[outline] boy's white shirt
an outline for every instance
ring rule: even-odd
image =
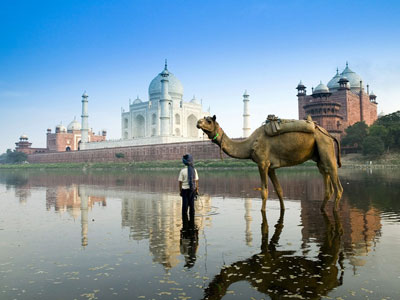
[[[186,167],[182,169],[181,170],[179,174],[178,181],[181,181],[182,183],[182,189],[188,189],[190,188],[188,180],[188,168]],[[199,180],[198,174],[196,169],[194,169],[195,171],[195,179],[196,181]]]

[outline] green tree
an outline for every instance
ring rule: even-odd
[[[7,153],[4,153],[0,155],[0,164],[2,164],[6,163],[7,159]]]
[[[0,155],[0,163],[19,163],[23,162],[27,160],[27,156],[25,153],[16,151],[14,150],[13,152],[11,149],[7,149],[6,153]]]
[[[384,147],[388,149],[389,151],[389,147],[393,144],[393,137],[388,133],[390,133],[389,129],[382,125],[380,125],[375,123],[369,127],[369,136],[373,136],[378,137],[383,141],[384,145]]]
[[[367,135],[367,129],[368,127],[364,121],[360,122],[358,122],[350,126],[345,130],[346,134],[343,138],[341,142],[343,146],[355,146],[359,149],[360,149],[364,140]]]
[[[362,146],[363,155],[368,156],[376,157],[382,155],[384,151],[384,143],[380,137],[379,136],[369,135],[364,140]]]
[[[395,149],[400,150],[400,111],[397,111],[397,112],[386,115],[379,118],[374,124],[374,125],[378,125],[383,126],[388,130],[387,136],[383,139],[385,143],[385,147],[388,149],[394,148]]]

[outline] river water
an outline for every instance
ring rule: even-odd
[[[322,178],[315,169],[284,169],[277,173],[285,194],[286,211],[281,215],[276,195],[271,188],[266,214],[260,213],[259,178],[256,171],[200,171],[200,196],[196,202],[196,214],[194,222],[182,222],[180,197],[177,193],[177,171],[130,172],[126,171],[0,171],[0,299],[288,299],[400,299],[400,172],[393,170],[341,170],[340,176],[344,189],[339,215],[333,214],[331,201],[325,214],[320,213],[319,208],[323,194]]]

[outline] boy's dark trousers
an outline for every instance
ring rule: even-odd
[[[188,207],[189,209],[189,211],[190,219],[194,218],[195,210],[194,205],[195,191],[188,189],[182,189],[182,194],[181,192],[182,200],[182,216],[187,215]]]

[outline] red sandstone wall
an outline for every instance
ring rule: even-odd
[[[360,97],[358,93],[355,93],[349,90],[340,90],[335,92],[329,97],[329,101],[339,103],[341,106],[338,112],[339,115],[343,116],[343,120],[321,116],[323,117],[313,117],[314,121],[316,121],[323,127],[329,130],[335,128],[344,131],[349,126],[361,120],[360,107]],[[372,125],[377,118],[377,105],[369,101],[369,95],[363,91],[362,104],[363,118],[367,125]],[[311,101],[313,100],[313,96],[309,95],[307,96],[298,98],[299,110],[299,119],[303,119],[307,116],[303,107]],[[341,126],[337,128],[337,121],[340,121]]]
[[[140,146],[124,147],[101,149],[51,153],[36,154],[28,155],[28,161],[31,163],[51,163],[74,162],[119,162],[142,161],[178,160],[180,160],[184,154],[189,153],[193,155],[195,159],[216,159],[220,157],[220,148],[209,141],[201,141],[199,142],[194,142],[180,143]],[[117,158],[115,153],[123,153],[125,158]],[[223,155],[226,159],[227,155],[223,154]]]

